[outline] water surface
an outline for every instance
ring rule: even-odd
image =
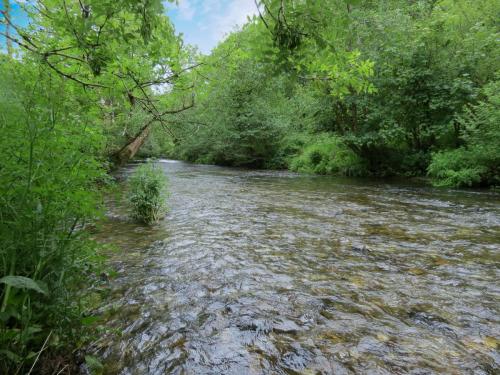
[[[97,238],[117,245],[120,250],[112,255],[110,261],[117,274],[109,283],[111,293],[100,311],[111,331],[99,339],[91,349],[104,359],[107,373],[139,374],[495,374],[500,366],[498,351],[500,294],[499,275],[500,253],[500,196],[492,192],[444,190],[378,181],[302,176],[286,172],[240,170],[167,161],[160,161],[170,183],[169,214],[159,225],[150,228],[128,222],[125,208],[115,200],[110,200],[109,220],[104,224]]]

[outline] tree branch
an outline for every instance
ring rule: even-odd
[[[53,70],[60,75],[64,77],[80,84],[84,86],[85,87],[93,87],[106,88],[110,88],[107,86],[95,83],[85,82],[69,74],[65,73],[52,64],[46,59],[45,61],[48,66]]]
[[[272,35],[272,33],[271,29],[270,29],[268,24],[264,18],[260,10],[259,4],[258,4],[257,0],[254,0],[254,2],[258,11],[260,19],[261,19],[265,26],[267,30],[271,32]]]

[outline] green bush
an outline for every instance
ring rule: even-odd
[[[328,174],[346,176],[361,176],[366,174],[366,167],[365,162],[344,143],[339,137],[325,135],[317,138],[305,147],[299,155],[291,159],[289,167],[292,170],[299,172],[321,174]]]
[[[138,167],[133,173],[129,180],[129,195],[128,199],[132,210],[132,217],[137,220],[146,224],[151,224],[161,219],[166,212],[167,190],[166,178],[161,169],[156,166],[153,162],[149,162]]]
[[[0,250],[0,373],[26,373],[36,360],[37,354],[44,346],[44,355],[49,356],[53,353],[62,353],[71,360],[67,347],[75,347],[82,342],[85,332],[82,321],[86,306],[78,296],[80,291],[92,285],[91,275],[99,271],[95,266],[97,262],[96,248],[82,229],[97,214],[96,209],[100,200],[96,183],[104,178],[102,163],[94,156],[102,144],[102,138],[92,119],[92,114],[84,111],[78,117],[68,114],[80,104],[68,95],[67,86],[63,83],[48,85],[46,75],[39,77],[33,73],[29,64],[23,66],[14,61],[0,61],[0,133]]]
[[[466,110],[464,115],[459,118],[457,122],[461,127],[462,131],[461,139],[464,145],[458,149],[440,152],[434,154],[428,170],[429,175],[434,178],[434,184],[438,186],[479,186],[483,185],[496,186],[500,185],[500,154],[499,150],[500,140],[500,79],[485,86],[483,91],[486,99]]]
[[[482,181],[482,177],[487,170],[483,166],[473,165],[475,157],[474,153],[461,147],[460,149],[452,150],[435,154],[429,167],[429,175],[433,177],[433,184],[436,186],[448,186],[455,187],[466,186],[470,187],[479,185]]]

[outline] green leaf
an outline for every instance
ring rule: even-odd
[[[6,357],[10,360],[14,362],[20,362],[22,358],[16,354],[8,350],[0,350],[0,355],[2,355]]]
[[[22,289],[27,289],[34,290],[42,294],[47,295],[47,291],[42,289],[42,287],[35,281],[29,278],[21,276],[6,276],[0,279],[0,283],[12,286],[12,287]]]
[[[99,317],[95,316],[89,316],[81,319],[82,326],[83,325],[91,325],[99,321],[100,319]]]
[[[35,352],[32,351],[28,353],[25,359],[28,360],[33,358],[37,356],[37,354],[39,353]]]

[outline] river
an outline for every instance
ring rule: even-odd
[[[494,374],[499,369],[500,305],[500,195],[492,192],[437,189],[401,183],[299,175],[287,172],[242,170],[162,160],[160,164],[169,179],[169,211],[164,221],[151,228],[128,222],[126,210],[118,200],[110,198],[108,218],[96,238],[116,245],[120,249],[110,255],[109,265],[117,273],[109,282],[109,294],[98,313],[105,317],[108,330],[91,348],[105,363],[108,374]],[[128,174],[135,166],[131,165],[121,173]]]

